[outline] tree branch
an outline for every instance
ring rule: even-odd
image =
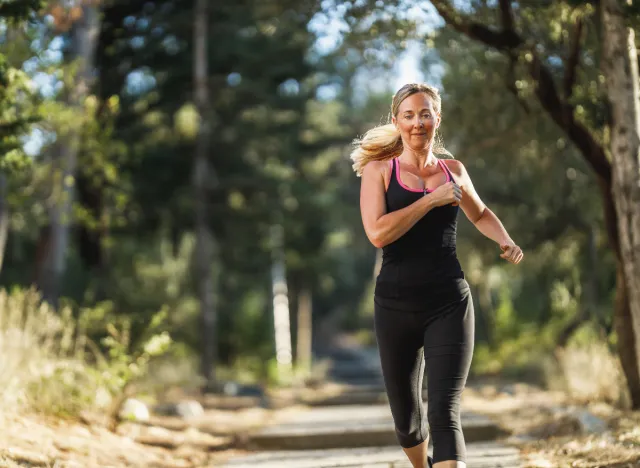
[[[533,49],[528,49],[527,58],[530,64],[529,69],[530,76],[536,81],[536,94],[541,104],[557,125],[567,134],[569,138],[578,148],[596,173],[602,178],[604,183],[609,183],[611,176],[611,168],[603,147],[595,139],[589,130],[574,118],[572,106],[560,96],[551,72]],[[500,50],[508,54],[517,53],[519,48],[525,45],[524,40],[514,31],[495,32],[483,25],[464,18],[453,8],[449,4],[448,0],[432,0],[432,3],[447,24],[468,37]],[[505,3],[501,0],[501,5]]]
[[[579,60],[581,45],[581,40],[584,22],[581,17],[577,17],[576,23],[570,46],[570,53],[566,65],[564,79],[563,81],[565,98],[568,100],[572,95],[573,86],[576,79],[576,72]]]
[[[506,50],[515,49],[523,45],[523,41],[513,30],[507,31],[496,32],[481,24],[472,22],[463,18],[457,11],[449,5],[447,0],[432,0],[432,4],[447,24],[472,39],[477,40],[500,50]]]
[[[513,12],[511,4],[511,0],[499,0],[501,15],[503,30],[513,32],[515,32],[515,24]]]
[[[508,51],[509,59],[509,67],[507,72],[507,76],[505,80],[505,85],[510,92],[512,93],[527,115],[530,115],[530,108],[528,104],[520,95],[517,88],[516,83],[516,76],[515,69],[517,62],[517,55],[515,51]]]
[[[530,68],[530,74],[536,81],[536,94],[543,107],[551,117],[567,134],[570,140],[574,143],[597,174],[607,181],[611,180],[611,166],[607,158],[603,147],[595,139],[589,130],[582,124],[576,121],[573,114],[573,107],[561,99],[550,71],[535,53],[531,51],[532,57]]]

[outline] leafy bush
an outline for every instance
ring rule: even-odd
[[[151,360],[166,353],[172,343],[168,332],[161,330],[166,320],[166,310],[159,311],[144,328],[135,344],[130,341],[132,322],[128,317],[113,314],[108,303],[80,311],[79,318],[74,318],[71,308],[67,307],[57,312],[42,300],[34,289],[24,290],[17,289],[9,293],[0,289],[0,376],[5,384],[2,399],[3,408],[14,408],[18,410],[31,410],[73,416],[83,410],[109,407],[109,412],[115,422],[121,405],[131,389],[132,384],[147,374]],[[100,346],[94,341],[93,336],[99,337]]]

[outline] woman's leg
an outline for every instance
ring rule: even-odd
[[[414,313],[385,307],[376,302],[375,307],[374,323],[384,381],[398,440],[412,464],[414,468],[426,468],[426,458],[428,442],[428,432],[425,426],[422,398],[422,381],[424,369],[423,342],[424,336]]]
[[[434,468],[458,468],[465,467],[466,449],[460,421],[460,398],[466,382],[472,358],[474,343],[474,311],[470,293],[466,291],[462,299],[444,307],[442,312],[428,322],[424,337],[424,350],[427,372],[427,380],[428,408],[427,413],[434,450]]]
[[[407,456],[411,463],[414,468],[430,468],[430,465],[427,464],[428,435],[424,442],[421,443],[414,447],[408,448],[403,448],[403,450]]]

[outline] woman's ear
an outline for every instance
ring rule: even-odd
[[[397,120],[395,116],[392,116],[392,123],[396,129],[397,131],[398,129],[397,124]]]

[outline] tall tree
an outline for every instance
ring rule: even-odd
[[[210,169],[209,158],[212,123],[212,112],[209,94],[208,65],[208,37],[209,5],[208,0],[197,0],[194,19],[194,52],[193,69],[195,102],[199,117],[198,132],[196,142],[193,175],[196,241],[195,252],[195,266],[198,294],[200,302],[201,330],[201,373],[208,381],[215,381],[215,362],[217,345],[216,334],[217,329],[216,324],[217,320],[214,299],[214,287],[212,270],[213,264],[213,236],[210,226],[208,202],[210,184],[215,180],[215,173]]]
[[[556,52],[551,60],[543,55],[544,48],[538,47],[536,37],[526,37],[519,29],[519,21],[524,11],[535,17],[535,9],[556,8],[571,9],[570,2],[558,2],[535,5],[519,4],[520,18],[514,13],[514,6],[510,0],[500,0],[495,16],[499,18],[500,27],[490,27],[471,19],[470,15],[463,13],[446,0],[432,0],[433,5],[448,25],[460,33],[502,52],[510,59],[509,75],[511,79],[509,85],[510,89],[516,90],[518,80],[523,78],[516,75],[517,64],[521,62],[533,85],[535,96],[546,112],[578,149],[594,171],[603,202],[606,228],[610,244],[616,256],[617,264],[617,283],[615,307],[615,326],[619,341],[618,350],[630,392],[633,408],[640,408],[640,374],[635,343],[640,341],[640,337],[635,335],[632,314],[636,313],[627,284],[640,285],[640,269],[625,268],[626,259],[622,250],[612,173],[612,166],[607,157],[607,148],[578,116],[573,94],[578,75],[582,48],[582,31],[585,18],[593,13],[589,4],[576,14],[569,16],[574,19],[572,35],[568,50]],[[625,210],[640,211],[640,201],[626,195]],[[559,62],[563,63],[560,69],[564,72],[560,84],[555,77],[557,70],[553,65]],[[487,3],[473,1],[472,8],[487,8]],[[626,139],[632,134],[627,132]]]
[[[50,209],[49,241],[47,243],[47,253],[43,268],[38,282],[45,300],[55,303],[59,295],[62,278],[66,270],[67,258],[70,242],[70,233],[72,221],[72,210],[75,194],[74,188],[77,170],[78,154],[80,147],[80,122],[68,126],[68,132],[64,135],[58,135],[58,140],[55,145],[54,160],[55,174],[53,203]],[[69,107],[75,110],[79,117],[84,115],[83,110],[93,82],[94,59],[100,30],[100,12],[97,3],[83,1],[74,4],[67,15],[75,20],[70,31],[69,51],[67,57],[69,62],[76,62],[78,67],[66,95],[66,100]]]
[[[638,64],[634,30],[627,25],[621,5],[618,0],[602,0],[600,7],[602,18],[602,39],[604,53],[602,67],[606,82],[607,94],[611,111],[611,134],[610,151],[612,159],[612,191],[618,220],[618,242],[623,265],[624,280],[620,281],[619,287],[626,287],[630,314],[634,332],[636,359],[636,363],[640,367],[640,158],[640,98]],[[635,401],[636,406],[640,406],[640,402]]]

